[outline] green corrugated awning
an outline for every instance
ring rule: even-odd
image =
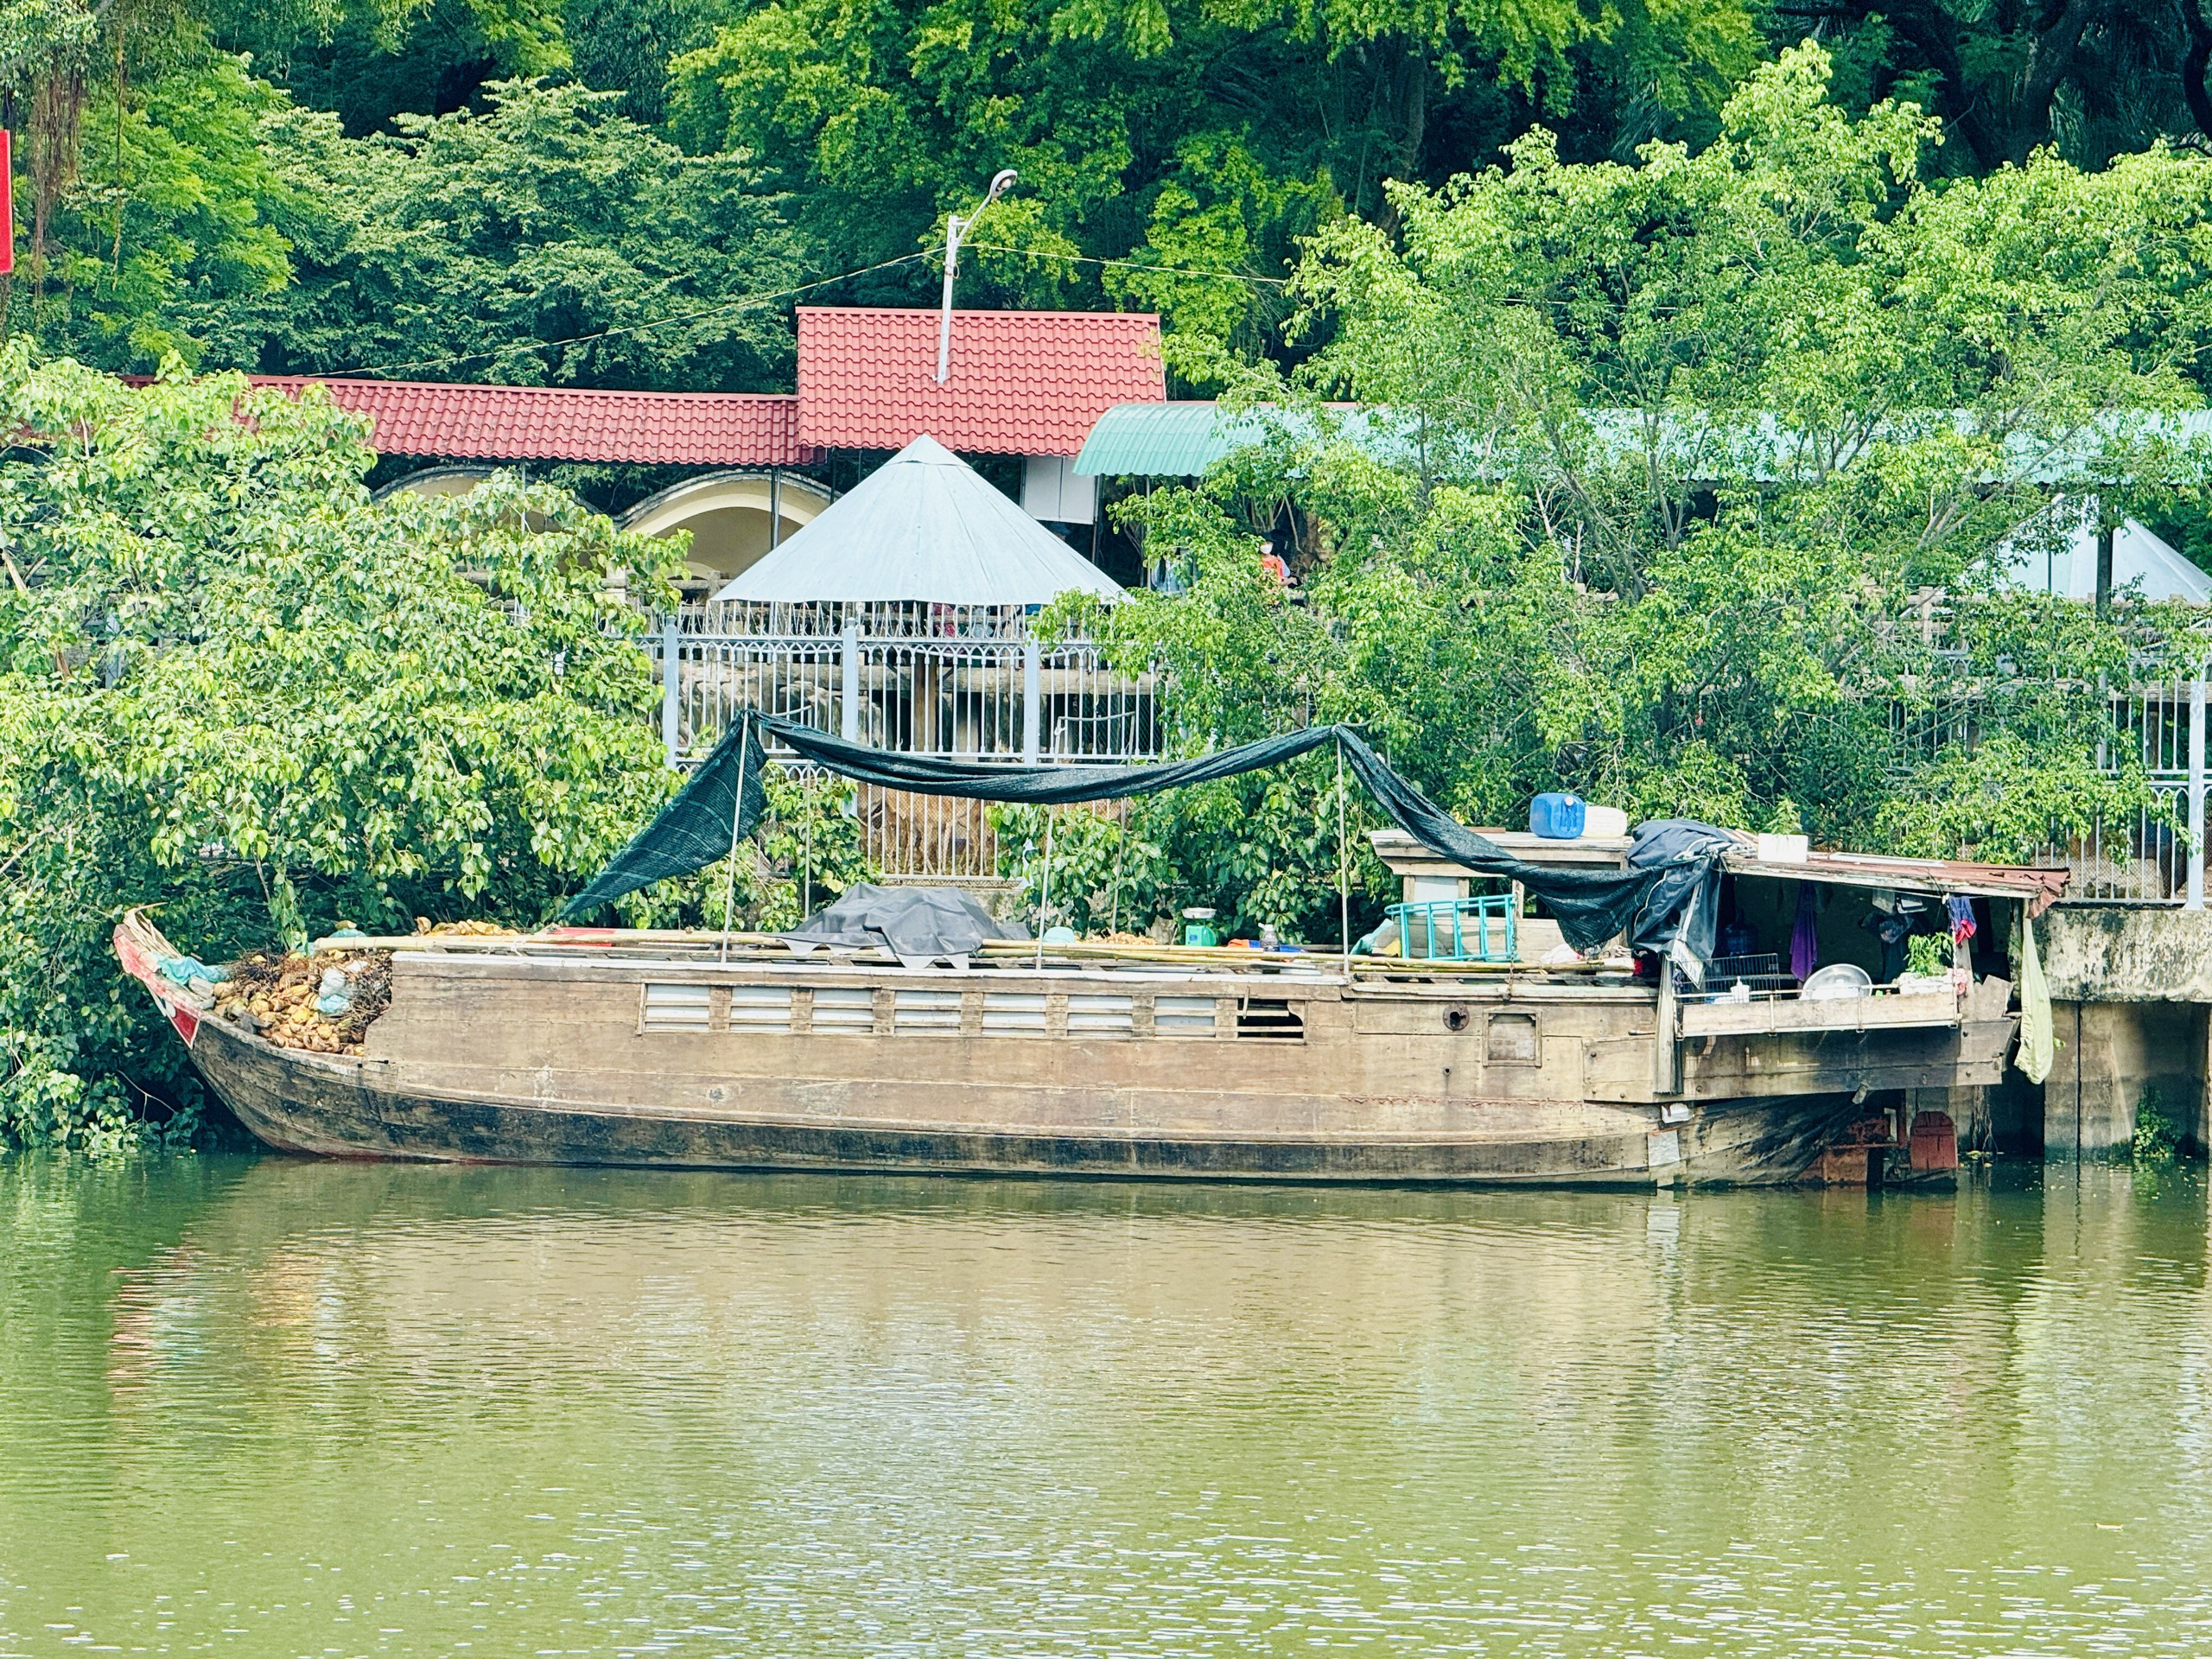
[[[1116,404],[1098,418],[1074,465],[1077,474],[1198,477],[1241,448],[1265,442],[1272,429],[1304,442],[1325,435],[1351,444],[1381,463],[1401,467],[1431,465],[1495,477],[1499,464],[1479,454],[1457,454],[1445,440],[1387,410],[1333,406],[1324,422],[1302,410],[1256,407],[1225,412],[1210,400]],[[2058,442],[2016,433],[2004,436],[2000,474],[2014,483],[2093,485],[2117,453],[2137,481],[2178,480],[2195,474],[2200,456],[2212,450],[2212,409],[2171,412],[2109,410]],[[1686,409],[1663,415],[1662,448],[1689,475],[1707,479],[1789,480],[1804,475],[1803,439],[1770,413],[1731,411],[1715,416]],[[1642,452],[1649,417],[1641,410],[1599,408],[1583,411],[1591,448],[1599,454],[1624,457]],[[1970,410],[1906,410],[1886,416],[1877,434],[1888,442],[1907,442],[1948,426],[1964,436],[1980,431],[1980,418]]]
[[[1238,446],[1234,435],[1226,429],[1239,417],[1224,416],[1211,399],[1116,404],[1106,410],[1095,423],[1072,469],[1078,475],[1193,476],[1202,474]]]
[[[1332,437],[1346,441],[1389,465],[1408,465],[1412,458],[1408,442],[1387,413],[1332,405],[1329,416],[1318,420],[1311,412],[1262,405],[1226,411],[1211,401],[1189,400],[1154,404],[1123,404],[1109,408],[1096,421],[1072,468],[1077,475],[1178,477],[1200,476],[1239,448],[1265,442],[1275,432],[1307,443]]]

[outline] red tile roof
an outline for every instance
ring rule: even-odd
[[[370,415],[374,423],[373,445],[379,453],[473,459],[610,461],[707,466],[791,466],[816,459],[799,440],[797,398],[784,395],[645,392],[254,375],[253,385],[293,390],[313,379],[326,386],[339,406]]]
[[[948,381],[936,382],[939,313],[934,309],[798,308],[798,436],[812,448],[897,449],[925,432],[955,452],[1075,456],[1098,416],[1116,404],[1166,401],[1157,315],[955,311]]]

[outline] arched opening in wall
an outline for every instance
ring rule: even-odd
[[[457,497],[468,494],[504,468],[497,465],[478,461],[434,465],[395,479],[373,491],[372,499],[380,501],[399,493],[444,498]],[[545,529],[545,519],[534,512],[526,519],[533,531]]]
[[[498,468],[493,465],[480,463],[458,463],[431,466],[404,475],[373,491],[373,499],[381,500],[398,493],[439,497],[466,495],[490,478]]]
[[[626,531],[659,537],[683,528],[691,531],[692,543],[687,559],[689,579],[682,584],[686,600],[702,600],[765,556],[771,549],[810,522],[832,501],[831,491],[810,477],[787,472],[729,470],[688,479],[639,502],[622,518]]]

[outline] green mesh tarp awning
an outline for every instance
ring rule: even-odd
[[[766,789],[760,776],[765,757],[754,717],[748,715],[731,729],[668,804],[561,912],[563,918],[594,914],[623,896],[655,882],[696,871],[726,858],[766,811]]]
[[[1014,804],[1055,805],[1127,798],[1224,779],[1279,765],[1329,746],[1339,746],[1344,763],[1395,823],[1429,850],[1480,874],[1519,881],[1543,901],[1569,944],[1587,951],[1628,931],[1663,868],[1618,870],[1557,868],[1522,861],[1459,823],[1391,768],[1349,727],[1311,728],[1191,760],[1143,766],[1014,767],[940,760],[874,749],[787,721],[748,714],[724,739],[673,800],[562,913],[585,916],[652,882],[692,871],[728,856],[734,841],[749,833],[766,807],[758,780],[764,732],[808,760],[849,779],[896,790]]]

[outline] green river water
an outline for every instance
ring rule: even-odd
[[[111,1651],[289,1655],[2208,1654],[2212,1649],[2212,1311],[2202,1179],[2103,1169],[2005,1172],[1948,1195],[1442,1193],[419,1168],[213,1156],[118,1168],[0,1162],[0,1656]]]

